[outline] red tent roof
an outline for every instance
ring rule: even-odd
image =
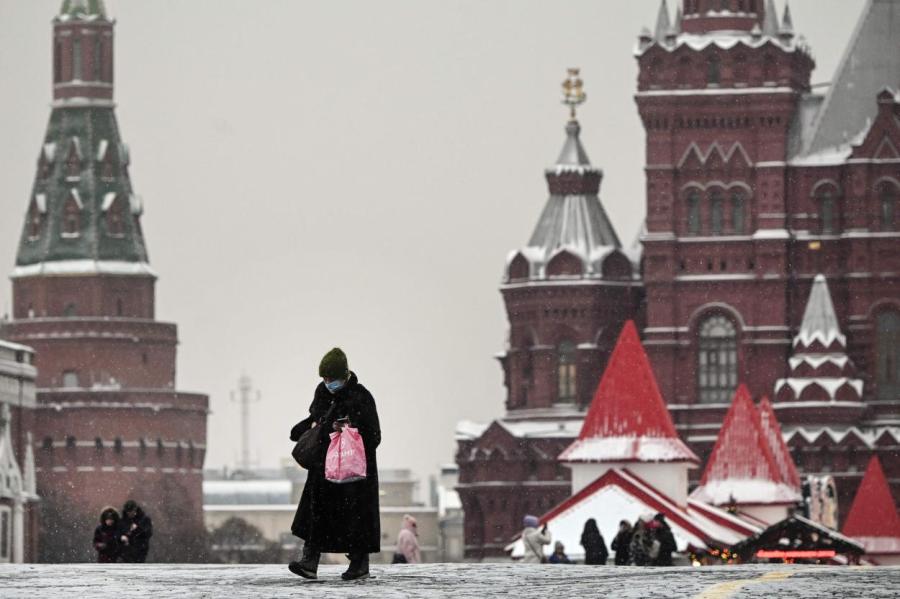
[[[800,499],[799,487],[783,478],[782,471],[785,467],[780,468],[763,425],[760,413],[754,405],[747,387],[743,384],[738,387],[731,406],[725,418],[698,488],[690,496],[717,505],[732,503],[739,505],[794,503]]]
[[[679,438],[659,390],[648,358],[640,341],[634,321],[626,321],[588,411],[578,438],[559,458],[566,461],[699,461],[696,456]]]
[[[874,455],[870,460],[849,512],[842,531],[846,536],[855,537],[900,537],[900,518],[884,473],[878,457]]]
[[[758,408],[763,432],[768,442],[779,471],[782,481],[798,490],[800,486],[800,477],[783,437],[782,431],[768,397],[764,396],[759,403]]]

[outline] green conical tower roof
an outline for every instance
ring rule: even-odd
[[[86,106],[82,107],[57,107],[53,109],[38,159],[37,172],[16,259],[17,267],[60,261],[148,262],[146,247],[139,221],[142,210],[141,201],[134,193],[128,173],[129,153],[119,134],[113,106]]]
[[[106,10],[103,0],[64,0],[60,10],[59,17],[74,18],[106,18]]]

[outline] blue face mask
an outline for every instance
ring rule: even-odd
[[[325,382],[326,389],[333,394],[337,392],[344,387],[346,381],[340,380],[333,380],[330,382]]]

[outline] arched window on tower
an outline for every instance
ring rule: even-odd
[[[767,83],[774,83],[777,78],[777,67],[775,57],[770,54],[766,54],[764,58],[763,71],[763,80]]]
[[[731,199],[731,207],[732,227],[734,234],[743,234],[745,230],[745,208],[744,193],[741,189],[732,190]]]
[[[895,186],[888,182],[883,182],[880,187],[878,195],[879,209],[879,225],[881,231],[894,231],[898,229],[897,218],[898,190]]]
[[[713,235],[721,235],[723,231],[724,211],[724,200],[721,191],[717,190],[712,190],[710,198],[710,230]]]
[[[721,63],[718,55],[714,54],[709,57],[707,65],[707,81],[708,85],[719,85],[721,80]]]
[[[837,193],[834,187],[830,184],[826,184],[818,187],[815,192],[815,202],[818,210],[819,218],[819,232],[825,235],[837,233],[839,229],[839,219],[837,201]]]
[[[721,315],[713,315],[704,320],[699,327],[697,366],[697,376],[698,398],[701,403],[728,403],[737,385],[737,337],[735,327],[729,319]]]
[[[124,236],[124,216],[123,201],[121,196],[117,196],[109,206],[106,212],[106,224],[108,234],[113,237],[120,237]]]
[[[72,43],[72,49],[73,59],[72,64],[73,80],[81,81],[83,77],[83,72],[82,65],[83,61],[81,39],[75,39]]]
[[[64,237],[78,237],[80,233],[81,223],[81,212],[78,203],[71,195],[66,201],[63,212],[63,224],[62,233]]]
[[[102,40],[99,35],[95,37],[93,44],[93,81],[99,81],[102,79]]]
[[[879,400],[894,400],[900,396],[900,312],[893,310],[886,310],[879,313],[876,318],[876,384],[877,396]]]
[[[60,83],[62,78],[61,74],[62,62],[62,43],[58,40],[54,40],[53,59],[53,65],[54,83]]]
[[[689,234],[699,234],[700,230],[700,193],[696,190],[692,190],[687,197],[687,228]]]
[[[567,340],[559,344],[558,351],[558,403],[574,403],[576,396],[576,376],[577,372],[576,359],[576,347],[574,343]]]

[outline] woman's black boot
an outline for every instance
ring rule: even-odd
[[[369,554],[367,553],[350,554],[350,564],[348,570],[341,574],[342,579],[346,581],[363,579],[369,577]]]
[[[317,579],[317,570],[321,554],[308,544],[304,544],[301,559],[300,561],[291,561],[289,564],[289,570],[293,573],[308,579]]]

